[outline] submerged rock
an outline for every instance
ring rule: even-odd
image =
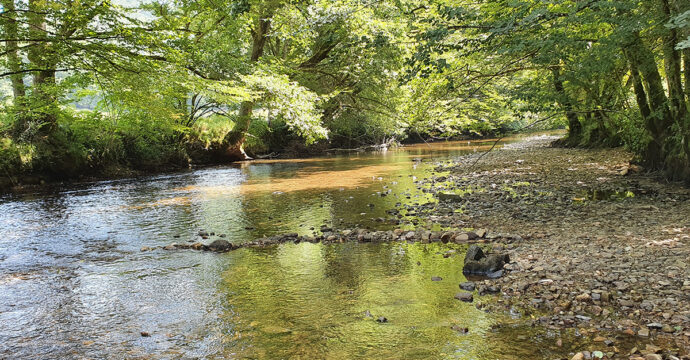
[[[463,334],[467,334],[469,330],[467,327],[462,327],[458,325],[454,325],[450,327],[452,328],[451,329]]]
[[[473,300],[473,294],[468,292],[460,292],[462,293],[458,293],[455,295],[455,299],[465,302],[472,302]]]

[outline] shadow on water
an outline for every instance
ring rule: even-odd
[[[431,195],[417,188],[415,180],[438,175],[434,170],[436,164],[452,161],[453,157],[490,148],[492,141],[422,144],[387,152],[305,159],[252,162],[147,178],[82,184],[49,192],[22,194],[0,199],[0,357],[21,358],[195,358],[395,358],[522,359],[524,354],[553,354],[565,352],[540,345],[555,336],[532,329],[495,328],[498,318],[452,298],[464,278],[461,273],[463,246],[430,244],[289,244],[263,249],[244,249],[222,255],[187,251],[138,251],[143,246],[160,246],[173,242],[196,241],[202,228],[237,243],[286,232],[312,234],[321,227],[391,229],[399,225],[378,221],[397,208],[400,218],[415,218],[420,225],[430,225],[428,214],[406,214],[404,206],[436,201]],[[453,324],[469,328],[469,334],[460,334],[450,328]],[[452,248],[458,255],[446,258],[441,255]],[[385,324],[374,321],[379,315],[390,319]],[[527,340],[517,339],[518,333],[531,335]],[[441,276],[443,281],[431,281],[431,276]],[[367,309],[375,318],[365,316]]]

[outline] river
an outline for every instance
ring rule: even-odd
[[[466,280],[461,273],[462,256],[442,257],[450,248],[463,253],[463,245],[405,243],[324,245],[311,243],[287,244],[266,248],[246,248],[223,254],[191,251],[139,251],[143,247],[198,240],[201,229],[236,243],[288,232],[311,234],[321,227],[389,229],[410,226],[380,221],[397,204],[424,203],[435,199],[415,186],[414,180],[434,175],[433,166],[467,153],[487,150],[493,144],[491,140],[421,144],[388,151],[302,159],[257,161],[143,178],[80,184],[0,197],[0,358],[107,358],[186,359],[190,358],[397,359],[520,359],[537,354],[547,355],[555,335],[548,331],[517,326],[495,326],[506,320],[454,299],[459,283]],[[429,228],[441,227],[425,214],[402,214],[404,218]],[[470,329],[465,335],[450,328],[453,324]],[[377,323],[378,316],[385,316],[389,322]],[[431,281],[432,276],[442,277],[442,281]]]

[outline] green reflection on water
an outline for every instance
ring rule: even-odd
[[[223,345],[218,358],[303,359],[517,359],[557,356],[583,347],[584,341],[572,335],[550,333],[546,330],[523,325],[494,327],[498,323],[510,323],[506,318],[478,310],[473,304],[457,301],[453,295],[460,291],[457,285],[466,280],[461,271],[465,245],[406,243],[365,244],[349,243],[330,245],[306,243],[290,244],[263,249],[243,249],[227,255],[233,265],[223,274],[219,292],[223,294],[224,310],[220,322],[234,324],[229,333],[221,335]],[[450,328],[454,325],[468,328],[470,333],[463,335]],[[445,259],[442,255],[450,250],[456,250],[455,255]],[[556,339],[562,335],[564,347],[556,347]],[[388,318],[388,323],[376,322],[379,315]],[[431,276],[440,276],[442,281],[432,281]],[[475,294],[475,302],[485,300]],[[367,309],[372,316],[365,315]]]
[[[457,355],[462,359],[482,358],[491,347],[479,339],[491,326],[493,319],[472,305],[454,299],[459,283],[466,280],[461,273],[461,256],[443,258],[442,254],[450,248],[457,248],[461,254],[465,248],[438,244],[350,244],[328,245],[301,243],[266,249],[244,249],[233,255],[234,266],[223,275],[223,291],[227,293],[227,320],[237,324],[234,340],[226,346],[226,352],[240,357],[297,358],[437,358]],[[469,335],[460,335],[449,327],[455,324],[472,329]],[[375,320],[384,315],[389,321],[381,324]],[[443,281],[432,281],[431,276],[441,276]],[[365,316],[367,309],[374,317]]]

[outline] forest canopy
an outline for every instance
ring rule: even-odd
[[[623,1],[509,0],[461,1],[372,0],[98,1],[2,0],[1,33],[0,173],[11,178],[32,172],[63,179],[80,175],[120,173],[123,169],[146,170],[200,163],[227,162],[275,152],[320,152],[329,147],[353,148],[371,144],[471,136],[488,136],[531,128],[567,127],[568,135],[558,143],[562,146],[627,146],[647,169],[660,171],[673,180],[690,180],[690,2],[679,0]]]

